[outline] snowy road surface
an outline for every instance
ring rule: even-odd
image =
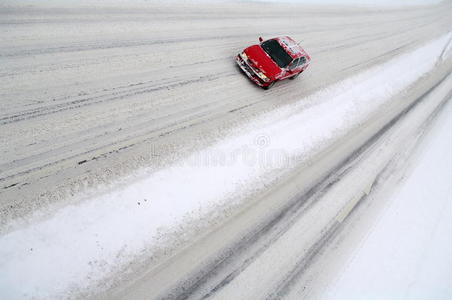
[[[369,196],[331,242],[330,246],[318,256],[293,289],[291,295],[295,300],[301,292],[306,298],[341,299],[394,299],[423,299],[427,298],[442,299],[449,299],[452,293],[450,282],[452,261],[448,258],[452,247],[452,239],[450,238],[452,206],[451,198],[452,188],[452,159],[450,153],[452,147],[450,138],[452,102],[448,101],[419,147],[408,159],[408,167],[400,172],[386,174],[387,178],[375,188],[375,192]]]
[[[275,4],[212,4],[208,5],[151,3],[141,7],[33,7],[3,7],[0,11],[0,74],[2,78],[0,110],[0,290],[7,297],[50,297],[94,295],[141,298],[154,297],[201,297],[238,298],[301,295],[299,275],[335,232],[392,159],[400,155],[409,143],[414,145],[422,129],[447,99],[451,84],[451,4],[402,10],[342,9]],[[256,42],[258,36],[269,37],[286,33],[299,40],[314,60],[309,70],[295,81],[283,81],[266,93],[252,84],[236,68],[232,57],[245,46]]]
[[[262,112],[289,104],[321,88],[438,36],[450,29],[449,7],[413,9],[387,12],[351,10],[347,11],[322,10],[311,8],[288,8],[282,5],[226,5],[174,7],[156,4],[145,9],[108,9],[104,10],[78,9],[2,9],[0,30],[3,41],[0,48],[2,87],[0,109],[1,141],[0,171],[2,221],[6,214],[21,214],[83,188],[83,182],[103,182],[143,165],[160,162],[184,146],[186,151],[222,136],[231,128]],[[239,73],[231,58],[245,46],[256,42],[258,36],[269,37],[284,33],[289,33],[302,44],[315,59],[308,73],[295,82],[282,82],[266,93],[255,87]]]
[[[330,299],[344,298],[351,299],[353,295],[363,295],[367,299],[394,298],[421,299],[425,298],[446,299],[452,295],[451,279],[452,271],[452,261],[447,259],[452,250],[452,239],[446,237],[451,235],[452,223],[452,161],[451,157],[452,141],[450,137],[452,108],[451,101],[441,113],[437,122],[413,158],[411,170],[406,174],[393,195],[387,198],[389,207],[383,210],[383,215],[376,218],[377,222],[352,254],[351,258],[336,282],[333,283],[328,295]]]

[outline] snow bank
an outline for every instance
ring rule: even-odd
[[[373,68],[300,100],[295,104],[271,112],[251,122],[216,144],[130,185],[122,187],[92,199],[86,199],[78,204],[62,208],[49,218],[15,230],[0,237],[0,297],[11,299],[25,296],[38,298],[61,297],[71,290],[84,289],[91,287],[118,267],[124,267],[136,257],[152,248],[161,245],[160,239],[168,233],[175,232],[189,220],[198,220],[218,212],[217,208],[225,204],[230,206],[237,204],[257,190],[262,190],[278,176],[305,161],[320,149],[324,148],[353,128],[365,122],[371,113],[435,66],[450,38],[450,34],[431,42],[425,46]]]

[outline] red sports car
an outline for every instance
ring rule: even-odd
[[[291,38],[287,36],[281,36],[264,41],[261,37],[259,38],[260,44],[251,46],[243,50],[243,52],[237,55],[236,62],[249,78],[257,84],[265,89],[269,89],[277,81],[282,80],[287,78],[294,79],[308,67],[311,59],[304,49]]]

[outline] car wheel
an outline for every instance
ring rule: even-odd
[[[300,72],[295,75],[289,78],[290,79],[292,80],[298,77],[302,72]]]
[[[266,86],[261,87],[265,90],[267,90],[271,88],[275,83],[275,81],[271,82],[268,86]]]

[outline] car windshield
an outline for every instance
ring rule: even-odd
[[[285,68],[292,60],[291,56],[287,53],[279,43],[277,40],[267,40],[261,44],[261,46],[266,53],[273,59],[280,68]]]

